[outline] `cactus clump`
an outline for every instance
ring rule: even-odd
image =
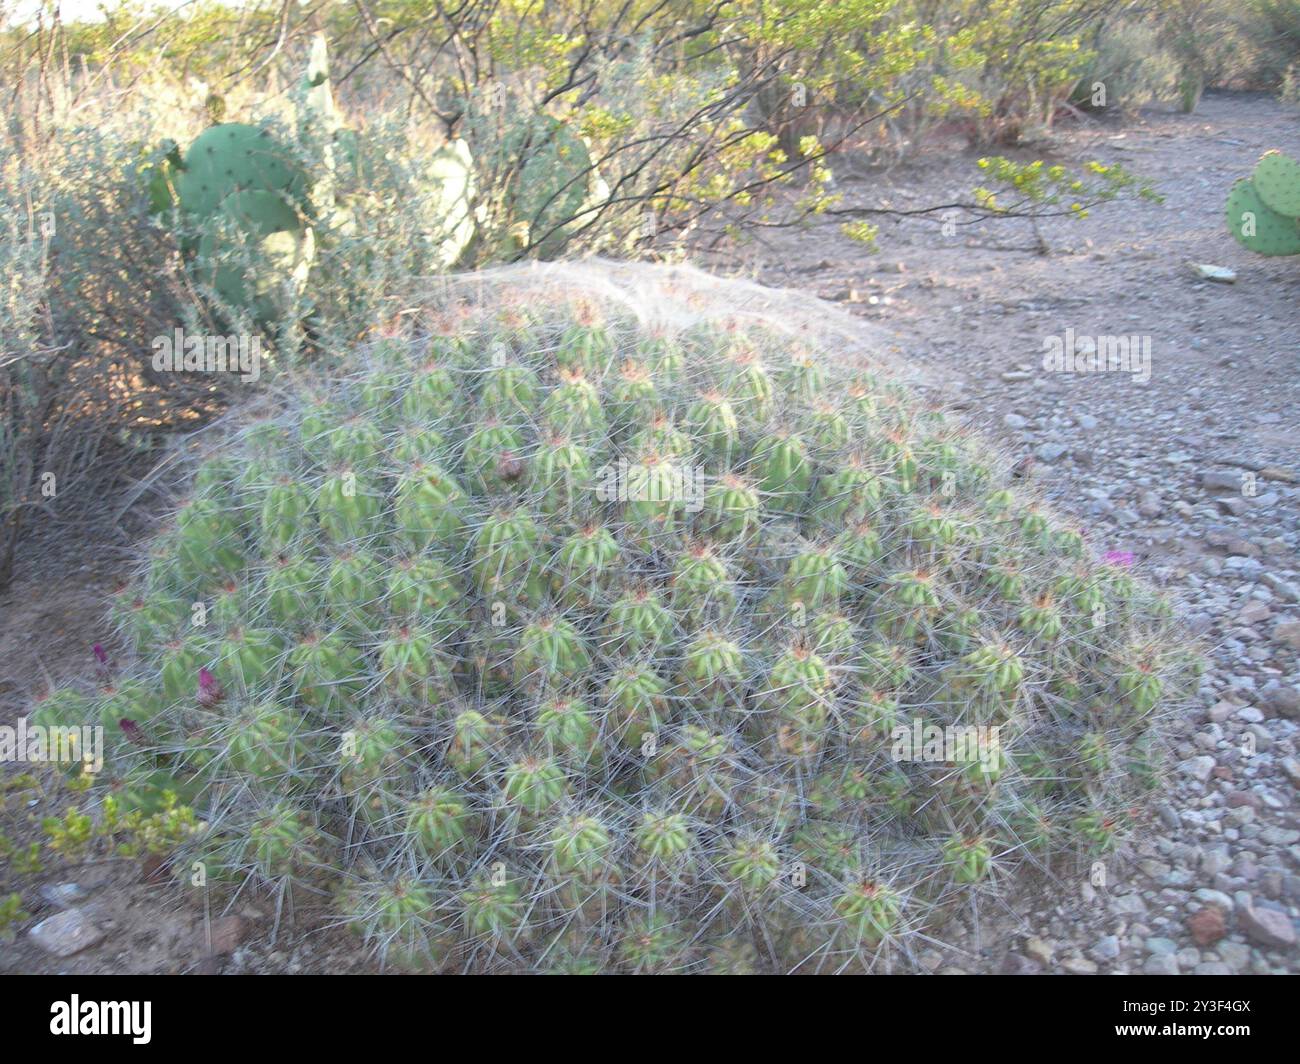
[[[939,933],[950,909],[993,890],[1019,867],[1110,848],[1159,769],[1157,721],[1184,693],[1189,664],[1160,600],[1120,567],[1090,561],[1082,540],[1016,493],[967,439],[885,379],[844,367],[771,326],[697,317],[674,331],[650,330],[620,305],[550,295],[518,304],[463,307],[423,331],[358,352],[356,372],[259,414],[207,459],[117,613],[139,654],[101,704],[63,697],[45,705],[42,717],[129,717],[135,740],[115,747],[105,777],[129,783],[164,770],[196,798],[209,828],[176,867],[200,860],[229,879],[323,894],[391,965],[423,969],[628,972],[858,970],[906,961],[914,935]]]
[[[1276,150],[1265,153],[1258,162],[1252,177],[1239,179],[1232,187],[1226,205],[1226,217],[1228,228],[1240,244],[1252,251],[1270,257],[1300,254],[1300,163]]]

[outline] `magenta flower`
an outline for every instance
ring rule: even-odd
[[[1125,551],[1112,550],[1104,553],[1101,560],[1105,564],[1123,567],[1131,567],[1135,561],[1135,556],[1133,552]]]
[[[206,668],[199,668],[198,700],[201,705],[207,708],[216,704],[222,699],[222,691],[214,675]]]
[[[118,724],[129,740],[138,745],[143,746],[147,745],[144,734],[136,722],[129,718],[124,718],[119,719]]]
[[[102,666],[107,666],[108,662],[107,654],[101,644],[95,643],[92,649],[96,661]]]

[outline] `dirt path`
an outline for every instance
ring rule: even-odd
[[[935,225],[914,221],[882,226],[878,256],[834,232],[786,233],[756,251],[755,263],[764,282],[812,291],[894,332],[906,357],[926,370],[926,390],[1018,454],[1036,455],[1031,476],[1105,548],[1133,550],[1145,572],[1177,594],[1190,623],[1215,650],[1200,705],[1180,732],[1176,781],[1144,841],[1100,891],[1085,882],[1058,882],[1013,899],[958,936],[955,948],[921,957],[932,970],[1226,972],[1298,970],[1294,927],[1300,903],[1300,824],[1297,819],[1300,601],[1300,259],[1261,260],[1239,248],[1223,229],[1222,207],[1227,188],[1268,147],[1300,152],[1300,115],[1262,97],[1210,95],[1194,117],[1162,113],[1068,131],[1059,161],[1113,160],[1156,183],[1167,202],[1099,208],[1088,221],[1044,224],[1052,255],[996,248],[1033,243],[1022,223],[987,225],[946,238]],[[100,603],[126,571],[130,529],[87,540],[51,527],[24,549],[18,583],[0,599],[0,723],[13,717],[42,682],[86,675],[90,645],[104,637]],[[65,961],[52,961],[22,941],[6,952],[0,970],[93,972],[193,970],[203,956],[200,912],[162,888],[140,884],[132,867],[112,867],[79,877],[106,941]],[[222,928],[235,951],[225,970],[354,970],[365,961],[335,933],[264,944],[271,917],[263,901],[248,900],[239,922]],[[960,155],[840,184],[848,202],[911,206],[966,197],[977,180],[973,155]],[[1144,384],[1131,373],[1080,375],[1042,372],[1044,341],[1073,333],[1150,337],[1152,374]],[[1239,276],[1231,287],[1199,281],[1188,261],[1230,266]],[[1194,941],[1186,921],[1203,909],[1218,909],[1228,937],[1211,944],[1214,916],[1197,917],[1204,946]],[[1256,495],[1242,495],[1241,473],[1256,474]]]

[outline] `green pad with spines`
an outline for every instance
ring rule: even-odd
[[[177,190],[182,207],[188,212],[200,216],[212,216],[231,193],[242,190],[283,193],[300,202],[305,195],[308,183],[306,176],[288,151],[267,130],[243,123],[226,123],[211,127],[200,134],[185,154],[183,170],[177,182]]]
[[[306,279],[306,272],[315,256],[312,230],[305,226],[296,211],[279,195],[270,192],[250,190],[233,193],[220,207],[243,232],[261,242],[261,250],[273,263],[272,275],[251,277],[241,265],[216,262],[222,247],[220,238],[215,232],[205,232],[199,241],[197,257],[198,277],[212,286],[223,300],[231,305],[250,308],[259,320],[268,320],[275,315],[279,302],[277,292],[282,281],[289,277],[300,291]]]
[[[1253,177],[1254,188],[1261,201],[1272,211],[1293,219],[1300,218],[1300,163],[1281,152],[1275,150],[1265,153],[1257,165]]]
[[[1300,254],[1300,231],[1295,220],[1272,211],[1262,202],[1251,179],[1241,179],[1231,188],[1226,207],[1227,226],[1241,245],[1264,256],[1282,256]],[[1247,215],[1253,215],[1254,233],[1246,233]]]
[[[543,259],[563,249],[565,231],[575,224],[580,226],[589,221],[591,216],[576,217],[599,196],[603,184],[596,173],[587,145],[570,125],[546,114],[537,114],[523,125],[509,130],[498,145],[493,163],[514,175],[510,192],[510,222],[528,224],[528,240],[536,244],[533,250]]]

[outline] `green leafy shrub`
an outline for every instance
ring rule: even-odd
[[[1159,767],[1158,718],[1183,696],[1189,658],[1170,627],[1168,606],[1117,565],[1092,562],[1083,538],[1016,493],[975,446],[884,378],[846,366],[770,321],[705,310],[679,271],[641,272],[621,290],[609,265],[582,272],[508,271],[490,279],[481,301],[436,310],[423,327],[355,351],[352,372],[290,390],[207,445],[191,485],[114,614],[139,656],[96,702],[47,701],[34,716],[119,721],[104,777],[130,795],[141,782],[191,795],[207,827],[182,845],[176,867],[202,862],[208,883],[254,881],[279,890],[328,891],[341,915],[391,963],[414,968],[667,971],[871,968],[1027,863],[1103,848],[1095,825],[1121,823]],[[956,748],[947,729],[984,729],[977,747]]]

